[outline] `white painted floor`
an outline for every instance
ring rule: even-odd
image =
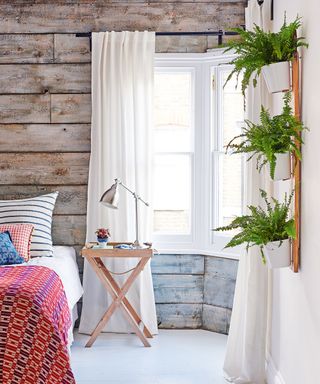
[[[100,384],[104,383],[113,384],[226,384],[222,372],[227,336],[202,330],[161,330],[159,335],[151,340],[152,348],[143,347],[136,335],[110,334],[101,334],[91,348],[83,348],[89,336],[79,334],[75,334],[75,341],[72,347],[72,366],[77,384]]]

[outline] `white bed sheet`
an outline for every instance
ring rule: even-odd
[[[81,297],[83,293],[82,286],[80,280],[78,267],[76,261],[76,254],[74,248],[65,246],[53,246],[53,257],[41,257],[33,258],[27,263],[24,265],[33,265],[44,266],[49,268],[55,271],[59,276],[63,284],[67,299],[71,313],[75,305]]]

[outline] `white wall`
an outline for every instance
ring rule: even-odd
[[[320,384],[320,4],[319,0],[275,0],[274,29],[278,30],[283,21],[284,11],[287,11],[287,21],[293,20],[297,14],[303,17],[303,27],[302,34],[307,37],[310,47],[303,52],[302,89],[303,93],[302,112],[303,121],[310,131],[305,134],[305,144],[303,148],[302,185],[302,223],[301,272],[295,275],[291,270],[278,271],[274,273],[273,284],[273,309],[270,353],[275,366],[286,384]]]

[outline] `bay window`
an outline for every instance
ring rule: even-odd
[[[173,253],[198,253],[213,254],[236,257],[238,250],[223,251],[224,246],[230,237],[228,233],[223,234],[212,232],[213,227],[227,224],[234,216],[242,213],[243,205],[243,157],[225,153],[225,147],[232,137],[240,133],[244,117],[244,103],[240,88],[236,86],[236,80],[232,80],[224,87],[225,80],[232,68],[226,64],[232,57],[223,55],[221,50],[204,54],[162,54],[156,55],[154,113],[155,119],[154,129],[153,158],[153,209],[154,217],[153,240],[156,247],[162,251]]]

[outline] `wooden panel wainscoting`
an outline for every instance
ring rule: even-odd
[[[157,303],[169,302],[173,304],[176,303],[201,303],[203,300],[203,276],[191,275],[186,275],[163,274],[159,275],[154,275],[153,283],[155,290],[155,299]]]
[[[159,303],[161,304],[156,303],[156,309],[158,318],[159,328],[164,329],[183,329],[187,328],[192,329],[197,329],[202,328],[202,317],[203,305],[201,304],[187,303],[189,304],[182,303],[178,303],[173,304],[169,303]]]
[[[152,260],[151,268],[152,268],[156,304],[158,319],[160,328],[202,328],[221,333],[228,333],[230,321],[235,285],[238,263],[236,260],[200,255],[167,255],[155,255]]]

